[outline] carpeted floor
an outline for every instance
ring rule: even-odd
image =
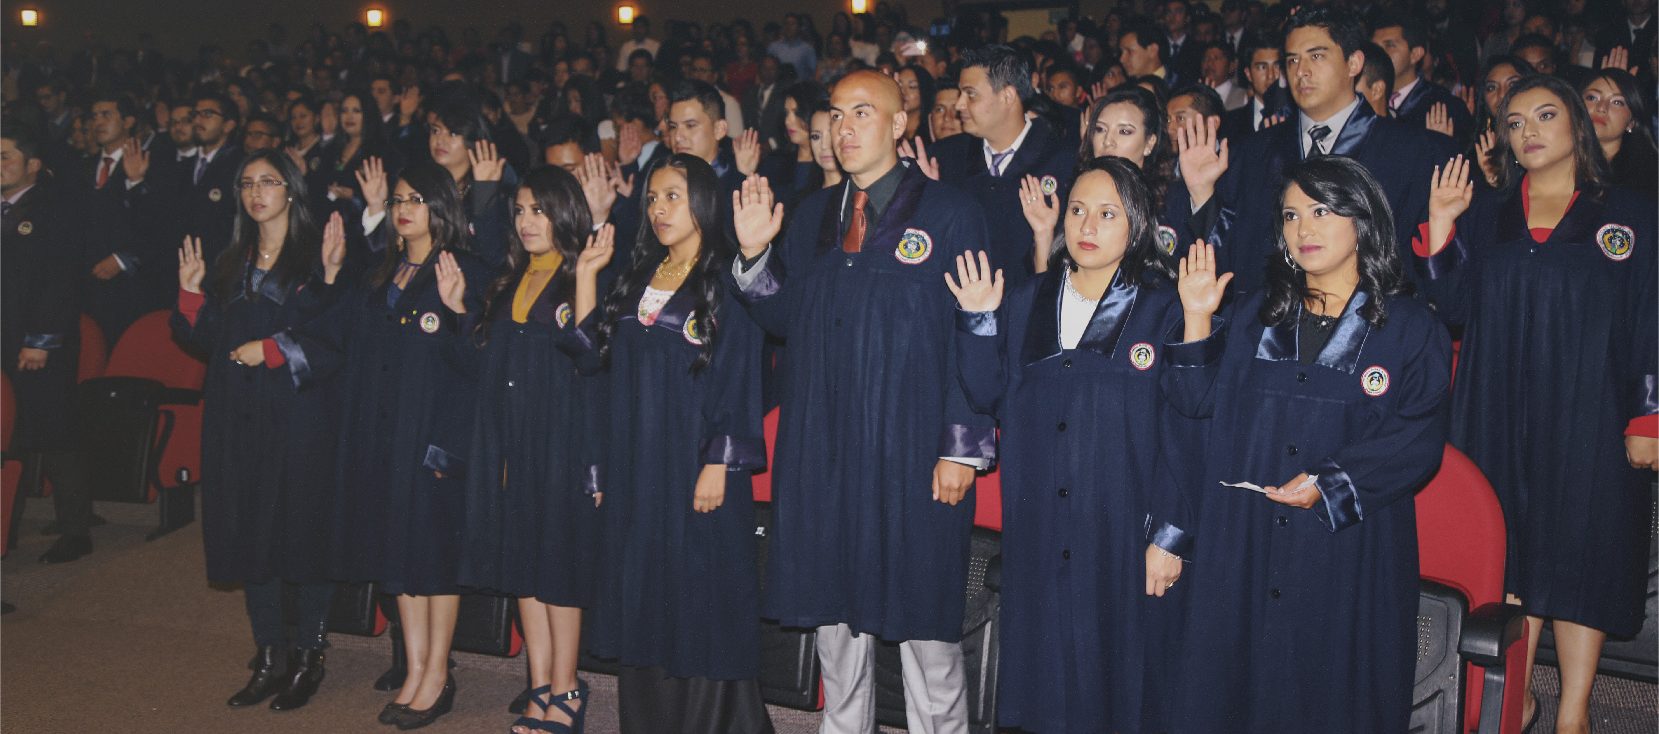
[[[50,501],[32,500],[26,508],[19,548],[3,561],[3,598],[19,608],[0,622],[0,727],[8,734],[109,730],[139,733],[258,730],[276,732],[386,732],[373,718],[390,697],[370,687],[389,660],[387,640],[336,635],[327,659],[328,679],[309,707],[279,714],[264,708],[232,710],[222,702],[245,682],[252,648],[240,593],[215,590],[205,584],[199,524],[150,543],[142,539],[154,523],[154,506],[100,504],[97,511],[111,523],[95,530],[96,552],[79,562],[45,567],[34,562],[52,540],[38,532],[51,515]],[[523,684],[523,661],[457,653],[457,708],[429,731],[503,731],[511,721],[504,706]],[[1656,686],[1603,677],[1598,682],[1594,706],[1599,734],[1650,734],[1655,730]],[[617,731],[614,678],[584,674],[594,688],[588,731],[600,734]],[[780,734],[805,734],[818,730],[818,714],[772,707],[773,720]],[[1544,717],[1534,732],[1548,732],[1557,683],[1554,668],[1538,668],[1538,686]]]

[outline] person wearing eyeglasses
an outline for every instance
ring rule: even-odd
[[[204,256],[211,262],[231,241],[236,212],[236,179],[245,154],[234,140],[241,121],[237,106],[221,92],[203,92],[194,99],[194,137],[197,153],[164,172],[152,177],[149,170],[154,162],[147,153],[123,164],[129,186],[133,187],[146,217],[159,227],[172,229],[174,233],[201,239]]]
[[[243,126],[242,143],[245,153],[249,155],[263,151],[278,148],[281,142],[280,127],[275,121],[262,115],[256,115],[248,119]]]
[[[381,710],[380,721],[410,729],[429,724],[452,708],[456,687],[447,665],[462,588],[458,582],[465,518],[465,492],[474,384],[468,363],[457,356],[481,311],[491,267],[466,250],[468,218],[451,172],[433,161],[424,161],[406,168],[388,197],[385,174],[359,176],[365,197],[380,199],[393,236],[376,265],[345,294],[327,316],[316,321],[302,335],[301,343],[344,356],[338,386],[342,417],[331,538],[332,577],[347,582],[374,581],[395,597],[407,663],[398,696]]]
[[[237,208],[230,246],[213,261],[205,259],[200,238],[187,237],[178,255],[178,298],[171,325],[179,339],[207,359],[202,455],[203,535],[209,581],[243,585],[256,648],[252,678],[226,702],[233,707],[251,707],[274,695],[270,709],[289,710],[305,706],[322,681],[327,619],[335,588],[325,572],[328,510],[332,490],[332,458],[337,444],[334,395],[326,368],[330,356],[298,342],[293,331],[322,313],[331,303],[344,253],[344,225],[337,214],[321,229],[310,213],[303,175],[283,153],[272,150],[253,155],[242,164],[235,180]],[[285,613],[284,595],[293,596],[292,610]]]

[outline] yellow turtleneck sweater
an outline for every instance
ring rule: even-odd
[[[528,319],[530,310],[549,282],[562,261],[562,257],[556,249],[548,252],[532,255],[529,264],[516,289],[512,309],[512,318],[517,323],[525,323]]]

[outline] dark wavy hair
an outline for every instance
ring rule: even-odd
[[[1650,95],[1639,81],[1624,70],[1606,68],[1587,78],[1580,87],[1581,94],[1588,85],[1599,79],[1605,79],[1614,86],[1625,99],[1627,109],[1632,117],[1633,128],[1624,134],[1619,152],[1613,159],[1608,161],[1609,181],[1615,185],[1624,185],[1619,182],[1638,177],[1637,173],[1647,173],[1645,184],[1652,186],[1651,162],[1645,171],[1639,161],[1643,159],[1650,161],[1655,158],[1655,144],[1651,127],[1652,111]]]
[[[1279,198],[1278,210],[1282,212],[1289,189],[1294,186],[1314,200],[1329,207],[1333,213],[1352,220],[1356,237],[1359,280],[1357,291],[1366,293],[1369,299],[1359,310],[1360,315],[1374,327],[1383,327],[1387,318],[1386,297],[1411,294],[1413,289],[1405,278],[1397,247],[1392,212],[1384,190],[1364,166],[1348,157],[1331,155],[1311,158],[1289,165],[1285,170],[1286,182]],[[1290,263],[1282,214],[1275,251],[1268,258],[1266,276],[1266,296],[1259,313],[1260,322],[1270,327],[1298,317],[1299,308],[1309,300],[1328,295],[1308,288],[1305,272]]]
[[[1156,139],[1152,153],[1146,157],[1142,174],[1152,196],[1154,211],[1161,211],[1168,187],[1173,177],[1176,158],[1172,143],[1165,134],[1164,111],[1154,93],[1132,84],[1124,84],[1114,89],[1090,105],[1087,116],[1088,123],[1082,132],[1078,156],[1079,166],[1077,172],[1079,176],[1092,159],[1097,157],[1092,146],[1092,128],[1107,106],[1119,103],[1133,104],[1141,113],[1143,128]]]
[[[360,151],[378,150],[380,145],[387,141],[385,124],[381,117],[374,96],[367,89],[351,89],[341,96],[340,103],[342,108],[346,99],[357,99],[362,110],[361,139]],[[340,139],[344,137],[342,128]]]
[[[691,154],[674,154],[650,172],[652,178],[669,170],[678,171],[685,179],[690,213],[701,240],[698,258],[680,288],[692,288],[696,297],[691,316],[696,319],[705,335],[701,352],[690,368],[692,373],[700,372],[711,360],[718,329],[717,309],[722,295],[721,263],[730,264],[734,251],[727,239],[720,213],[720,189],[718,178],[708,163]],[[602,322],[599,327],[602,358],[608,358],[616,325],[623,316],[632,313],[658,267],[667,256],[667,248],[660,242],[651,223],[649,193],[641,192],[640,228],[636,236],[629,270],[621,276],[604,301]],[[649,191],[647,180],[640,185]]]
[[[1592,196],[1598,196],[1608,185],[1608,165],[1581,95],[1570,83],[1558,77],[1539,74],[1522,78],[1514,83],[1500,104],[1497,113],[1497,142],[1494,153],[1501,165],[1498,171],[1498,188],[1505,189],[1518,184],[1524,172],[1509,146],[1506,121],[1512,101],[1522,93],[1536,89],[1545,89],[1560,99],[1572,130],[1576,186]]]
[[[286,290],[303,284],[320,265],[321,233],[308,207],[309,195],[304,176],[286,153],[277,148],[249,155],[242,163],[234,180],[239,184],[252,164],[263,162],[273,167],[284,183],[284,194],[288,201],[288,229],[280,252],[267,277],[274,278]],[[257,263],[259,239],[259,225],[253,221],[242,204],[238,189],[238,202],[230,244],[214,261],[207,289],[216,299],[228,299],[251,288],[252,271]]]
[[[400,181],[408,184],[424,201],[429,214],[429,226],[432,242],[431,251],[410,283],[429,277],[440,253],[446,250],[467,250],[469,225],[456,183],[447,170],[435,162],[428,159],[406,167],[400,174]],[[384,224],[387,228],[388,244],[384,251],[381,261],[370,274],[366,282],[371,288],[380,288],[392,279],[404,257],[405,245],[397,234],[393,223],[396,213],[388,207]]]
[[[519,190],[530,190],[537,206],[550,221],[554,248],[561,256],[561,261],[552,278],[545,287],[545,293],[569,287],[574,282],[576,262],[592,229],[592,218],[580,184],[573,174],[557,166],[542,166],[531,171],[522,181]],[[485,292],[483,317],[477,327],[479,343],[487,342],[490,325],[494,316],[503,308],[510,308],[518,284],[524,276],[531,258],[514,226],[510,228],[505,268]],[[512,207],[516,218],[520,206],[515,202]]]
[[[1127,159],[1116,156],[1093,157],[1080,165],[1073,186],[1086,175],[1096,172],[1108,174],[1115,184],[1129,221],[1129,239],[1119,267],[1125,281],[1152,288],[1174,281],[1176,272],[1172,258],[1159,247],[1157,242],[1158,212],[1141,170]],[[1063,266],[1071,272],[1077,268],[1066,247],[1058,247],[1050,256],[1049,269],[1053,270]],[[1061,202],[1063,207],[1069,206],[1067,202]]]

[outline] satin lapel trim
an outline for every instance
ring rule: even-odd
[[[867,249],[890,250],[897,247],[900,236],[911,222],[928,179],[915,166],[907,166],[889,205],[880,215],[866,244]]]
[[[282,288],[277,278],[273,277],[273,273],[267,271],[256,290],[258,294],[278,305],[284,305],[288,295],[287,291]]]
[[[1368,300],[1367,293],[1356,291],[1350,300],[1331,337],[1319,354],[1315,364],[1353,374],[1360,354],[1372,326],[1357,312]]]
[[[1058,328],[1061,308],[1060,295],[1062,272],[1061,268],[1054,268],[1043,274],[1038,284],[1023,351],[1023,364],[1029,365],[1061,353]]]
[[[1545,243],[1555,244],[1586,243],[1595,244],[1594,236],[1597,229],[1605,223],[1604,219],[1605,203],[1585,194],[1581,190]]]
[[[1137,299],[1138,287],[1134,284],[1125,282],[1123,271],[1119,268],[1106,295],[1098,304],[1079,342],[1078,348],[1090,350],[1107,357],[1115,356],[1115,350],[1130,317]]]
[[[652,325],[653,328],[663,328],[678,334],[682,332],[684,325],[694,306],[694,296],[691,289],[682,284],[663,306]]]
[[[1351,156],[1353,151],[1364,139],[1378,119],[1368,103],[1362,100],[1347,120],[1337,140],[1330,150],[1330,155]]]
[[[1370,324],[1357,312],[1368,300],[1367,294],[1356,291],[1350,300],[1331,337],[1315,360],[1315,364],[1353,374],[1360,353],[1369,334]],[[1258,343],[1256,358],[1267,361],[1289,361],[1299,359],[1299,328],[1303,308],[1298,306],[1286,322],[1265,327]]]

